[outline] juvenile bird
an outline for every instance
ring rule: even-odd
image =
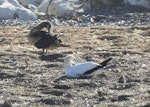
[[[43,54],[45,49],[49,48],[52,49],[56,48],[61,45],[62,42],[60,38],[56,35],[51,35],[50,32],[51,24],[48,22],[43,22],[41,23],[32,29],[30,31],[28,37],[29,43],[40,49],[41,49],[44,51],[42,52]],[[47,28],[48,32],[46,31],[41,30],[44,28]],[[46,51],[47,53],[47,50]]]
[[[64,67],[66,76],[71,78],[86,77],[90,77],[95,75],[97,74],[99,73],[97,72],[101,72],[97,70],[103,69],[112,58],[107,59],[100,63],[100,64],[93,62],[88,62],[78,63],[76,58],[72,55],[67,55],[64,59]]]

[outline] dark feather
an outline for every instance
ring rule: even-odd
[[[107,64],[112,58],[110,58],[100,63],[100,65],[96,66],[96,67],[85,72],[84,75],[90,74],[97,70],[106,66]]]
[[[48,21],[44,21],[46,22],[43,22],[39,24],[30,30],[28,37],[29,42],[35,46],[35,47],[43,49],[43,54],[44,52],[44,50],[49,47],[53,47],[54,48],[60,44],[61,44],[62,41],[56,36],[55,35],[51,35],[50,32],[51,25]],[[47,28],[48,32],[42,30],[43,28]]]
[[[52,45],[57,45],[57,41],[59,40],[56,36],[52,36],[47,33],[48,32],[43,31],[39,31],[35,33],[37,34],[35,35],[40,36],[41,39],[37,41],[34,45],[38,48],[46,48]],[[36,38],[35,37],[35,39],[36,39]]]

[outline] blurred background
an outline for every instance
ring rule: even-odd
[[[23,25],[27,26],[33,24],[41,22],[43,20],[50,20],[50,21],[53,26],[62,25],[77,26],[106,25],[116,25],[123,26],[142,25],[149,24],[149,20],[150,2],[149,0],[0,0],[0,25],[2,26],[6,26]]]

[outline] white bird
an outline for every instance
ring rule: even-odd
[[[99,64],[94,62],[88,62],[78,63],[76,58],[72,55],[69,55],[64,58],[64,63],[65,75],[68,77],[72,78],[85,77],[90,77],[95,75],[98,74],[98,70],[101,69],[103,69],[112,58],[107,59]]]

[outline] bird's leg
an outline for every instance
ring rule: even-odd
[[[42,53],[44,54],[44,49],[42,49]]]
[[[47,54],[47,49],[45,49],[45,53]]]
[[[41,55],[42,54],[44,54],[44,49],[43,47]]]
[[[42,49],[42,54],[47,54],[47,49],[42,48],[44,49]]]

